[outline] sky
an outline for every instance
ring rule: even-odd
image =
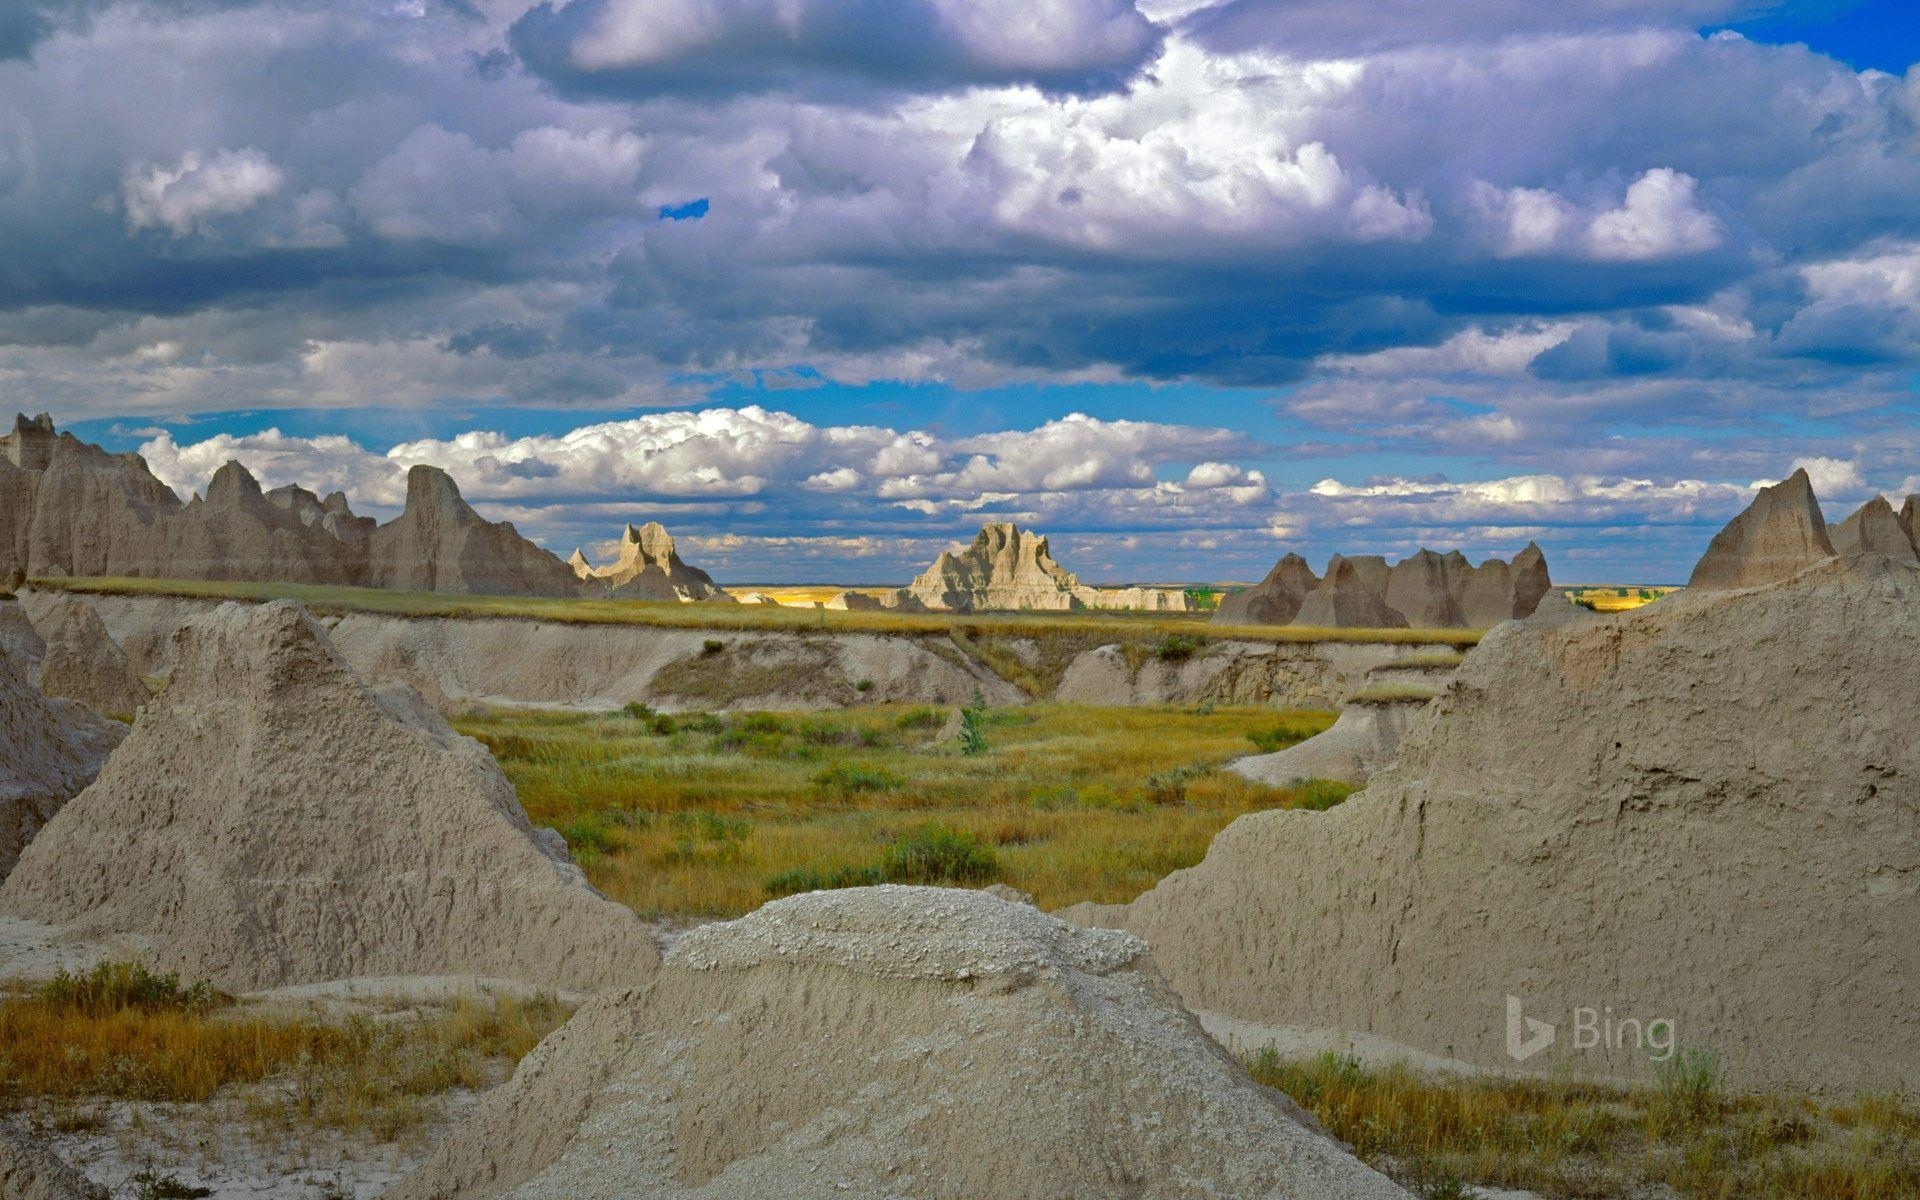
[[[1421,545],[1504,557],[1537,540],[1562,582],[1676,582],[1755,487],[1806,465],[1834,521],[1870,497],[1920,491],[1920,20],[1910,0],[430,0],[6,0],[0,22],[0,401],[146,461],[185,496],[234,458],[268,483],[346,490],[359,511],[391,517],[412,463],[446,466],[475,505],[557,551],[606,555],[622,524],[658,518],[723,582],[900,582],[986,520],[1014,520],[1050,534],[1057,558],[1092,582],[1257,579],[1281,554],[1406,553]]]

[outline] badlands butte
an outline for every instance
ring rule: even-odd
[[[903,589],[794,613],[728,596],[654,524],[626,527],[615,562],[565,561],[473,511],[443,471],[414,467],[403,515],[381,526],[297,487],[265,491],[236,463],[183,503],[133,456],[113,456],[23,417],[0,454],[0,549],[18,597],[0,606],[0,968],[18,990],[0,1016],[65,1003],[75,1027],[102,1018],[75,990],[142,979],[111,1019],[139,1023],[187,989],[171,1037],[289,1012],[359,1010],[356,1037],[418,1019],[422,996],[530,996],[574,1010],[502,1079],[462,1076],[462,1100],[379,1158],[307,1148],[289,1172],[246,1152],[216,1092],[168,1107],[127,1083],[72,1120],[72,1093],[26,1087],[27,1045],[1,1046],[0,1196],[344,1194],[403,1198],[832,1197],[1461,1197],[1478,1183],[1558,1196],[1914,1196],[1920,1139],[1920,786],[1920,498],[1873,502],[1830,529],[1804,471],[1766,489],[1708,545],[1687,589],[1627,613],[1590,613],[1554,589],[1538,547],[1475,565],[1458,553],[1335,558],[1320,575],[1292,554],[1206,617],[1186,590],[1083,586],[1032,532],[994,524]],[[1042,907],[996,879],[996,856],[951,828],[890,848],[882,867],[807,877],[732,920],[651,920],[595,886],[613,834],[536,825],[497,755],[452,727],[478,707],[549,710],[536,719],[608,740],[641,726],[664,748],[692,730],[817,756],[928,724],[953,726],[907,747],[927,769],[981,757],[993,773],[1021,768],[1003,747],[1044,710],[1115,723],[1145,706],[1200,723],[1244,710],[1318,710],[1319,735],[1233,761],[1248,806],[1198,858],[1122,902]],[[694,811],[656,869],[698,858],[719,872],[747,852],[730,815]],[[321,1087],[313,1049],[296,1067],[231,1084],[238,1110]],[[1049,790],[1020,798],[1026,816],[1094,826],[1114,814]],[[795,726],[764,710],[881,711],[882,724]],[[1149,806],[1181,807],[1199,767],[1154,782]],[[917,784],[827,771],[848,798]],[[1584,1009],[1609,1014],[1599,1045],[1578,1038]],[[114,1078],[147,1069],[134,1047]]]

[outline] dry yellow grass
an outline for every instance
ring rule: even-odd
[[[862,867],[876,863],[892,841],[931,823],[973,834],[995,850],[1001,880],[1035,895],[1042,906],[1131,899],[1171,871],[1197,862],[1214,834],[1237,815],[1268,807],[1323,806],[1346,794],[1338,788],[1275,789],[1214,768],[1230,759],[1304,738],[1328,726],[1333,714],[1251,710],[1108,709],[1041,705],[987,714],[987,752],[972,758],[935,742],[947,710],[878,707],[808,715],[751,714],[724,718],[530,713],[476,714],[455,723],[493,748],[534,821],[559,827],[597,886],[646,915],[727,916],[747,912],[769,898],[769,883],[784,872]]]
[[[1594,585],[1590,586],[1576,586],[1565,589],[1568,596],[1574,602],[1604,613],[1628,611],[1654,601],[1682,589],[1669,586],[1613,585]]]
[[[1628,1090],[1576,1083],[1428,1076],[1405,1069],[1369,1070],[1348,1056],[1324,1055],[1302,1062],[1283,1062],[1269,1052],[1250,1063],[1255,1079],[1293,1095],[1365,1158],[1431,1200],[1464,1198],[1467,1185],[1527,1190],[1555,1200],[1675,1195],[1693,1200],[1907,1200],[1920,1195],[1920,1114],[1898,1101],[1876,1097],[1845,1105],[1824,1105],[1804,1097],[1724,1094],[1719,1087],[1710,1056],[1694,1055],[1677,1062],[1659,1087]]]
[[[399,616],[459,619],[508,618],[583,624],[622,624],[695,629],[946,634],[958,624],[990,629],[997,635],[1045,638],[1062,634],[1102,634],[1110,640],[1159,638],[1178,633],[1203,638],[1297,643],[1325,642],[1466,645],[1477,643],[1481,631],[1438,629],[1331,629],[1285,626],[1211,627],[1203,614],[1050,613],[985,614],[873,613],[762,605],[688,604],[606,599],[568,599],[476,596],[314,585],[109,578],[33,579],[33,586],[78,592],[241,600],[296,599],[318,614],[365,612]]]

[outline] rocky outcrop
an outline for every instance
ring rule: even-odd
[[[1806,470],[1798,469],[1784,482],[1761,489],[1752,504],[1717,534],[1693,570],[1688,586],[1690,590],[1717,590],[1758,586],[1783,580],[1836,554]]]
[[[465,504],[451,480],[435,468],[417,468],[409,478],[408,513],[386,527],[353,513],[341,492],[323,498],[295,484],[265,492],[241,463],[228,462],[215,474],[204,494],[183,503],[135,454],[112,454],[62,433],[44,415],[30,420],[21,415],[0,443],[0,583],[35,578],[100,576],[375,586],[538,595],[576,595],[577,587],[559,560],[520,536],[507,524],[486,522]]]
[[[1391,763],[1411,722],[1428,701],[1416,699],[1358,699],[1347,701],[1332,727],[1291,747],[1273,753],[1245,757],[1229,763],[1229,769],[1249,779],[1279,786],[1310,780],[1328,780],[1363,787],[1373,774]]]
[[[1918,552],[1920,552],[1920,494],[1906,496],[1899,517],[1899,522]]]
[[[1228,596],[1213,620],[1219,624],[1292,624],[1321,627],[1384,627],[1407,625],[1417,628],[1488,628],[1502,621],[1529,617],[1551,586],[1543,552],[1531,542],[1510,564],[1495,557],[1474,568],[1458,550],[1441,555],[1424,548],[1388,569],[1383,558],[1335,558],[1329,565],[1327,579],[1316,579],[1303,559],[1293,553],[1285,556],[1259,585]]]
[[[1614,1077],[1646,1072],[1655,1049],[1636,1043],[1600,1048],[1574,1042],[1574,1009],[1610,1007],[1616,1017],[1669,1021],[1680,1045],[1713,1048],[1738,1086],[1910,1092],[1920,1081],[1910,981],[1920,976],[1920,740],[1920,695],[1909,678],[1920,653],[1920,567],[1866,554],[1817,564],[1782,582],[1739,591],[1690,589],[1633,611],[1572,621],[1508,622],[1489,633],[1407,733],[1396,760],[1359,794],[1326,813],[1265,812],[1238,819],[1217,837],[1200,866],[1176,873],[1128,907],[1075,909],[1076,917],[1141,933],[1186,1003],[1260,1025],[1347,1029],[1488,1067]],[[1515,1008],[1561,1034],[1535,1055]]]
[[[592,568],[579,549],[569,564],[577,576],[585,566],[587,577],[601,582],[616,598],[661,601],[730,601],[734,598],[714,584],[710,574],[686,564],[678,554],[674,539],[661,523],[650,522],[639,528],[628,523],[623,533],[617,562],[603,568]]]
[[[152,698],[138,670],[110,635],[104,623],[89,605],[75,597],[55,595],[37,598],[34,615],[44,640],[44,653],[35,679],[43,695],[74,700],[101,714],[129,717]]]
[[[973,1200],[1108,1195],[1184,1200],[1223,1197],[1287,1197],[1293,1200],[1408,1200],[1400,1188],[1362,1164],[1279,1092],[1258,1087],[1178,1004],[1133,936],[1074,928],[1029,907],[980,892],[878,886],[780,899],[737,921],[704,926],[679,938],[653,984],[596,999],[531,1053],[510,1082],[485,1097],[474,1116],[389,1194],[392,1200],[566,1197],[570,1200],[719,1200],[723,1197]]]
[[[43,697],[12,658],[0,654],[0,879],[10,873],[22,850],[69,799],[96,777],[108,753],[125,734],[125,727],[97,716],[75,701]]]
[[[376,529],[370,537],[364,584],[372,587],[474,594],[565,597],[581,595],[581,583],[563,561],[518,534],[511,523],[486,521],[465,502],[452,478],[438,468],[418,464],[409,471],[405,511],[399,518]]]
[[[1890,504],[1884,497],[1876,496],[1830,532],[1830,541],[1835,552],[1842,555],[1866,553],[1883,554],[1907,562],[1920,562],[1913,540]]]
[[[1046,537],[1005,522],[986,524],[965,551],[943,551],[934,564],[910,584],[905,593],[915,603],[934,611],[1032,610],[1063,611],[1085,607],[1074,591],[1080,586],[1076,577],[1053,560]]]
[[[65,928],[77,940],[133,937],[156,966],[236,991],[362,976],[450,974],[508,978],[544,986],[583,989],[648,979],[658,962],[652,939],[636,916],[591,888],[554,834],[534,829],[492,757],[476,742],[456,734],[403,685],[370,686],[340,659],[323,631],[294,603],[228,605],[187,623],[174,637],[172,678],[91,786],[66,805],[30,844],[0,892],[0,913]]]
[[[17,597],[0,598],[0,652],[6,653],[29,678],[37,678],[46,649],[44,639],[36,628],[26,608]]]
[[[1229,594],[1221,602],[1211,623],[1225,625],[1283,625],[1292,623],[1307,597],[1320,582],[1305,560],[1297,554],[1289,553],[1281,558],[1262,581],[1253,587]]]

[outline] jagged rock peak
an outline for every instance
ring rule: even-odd
[[[1754,501],[1715,536],[1694,569],[1688,585],[1690,589],[1731,589],[1757,586],[1786,579],[1836,554],[1807,472],[1804,468],[1795,470],[1785,481],[1760,490]]]

